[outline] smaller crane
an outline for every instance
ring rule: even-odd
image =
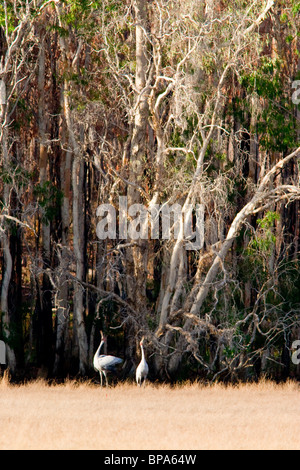
[[[94,356],[93,363],[94,369],[99,372],[100,376],[100,382],[102,387],[103,385],[102,375],[105,377],[106,386],[108,385],[107,376],[107,372],[115,372],[115,366],[123,361],[122,359],[111,355],[100,354],[102,346],[103,346],[107,339],[104,335],[102,331],[100,331],[101,335],[101,341],[99,346]]]
[[[145,358],[145,355],[143,345],[144,341],[144,337],[143,337],[140,342],[141,351],[142,357],[140,362],[136,370],[136,379],[137,385],[141,386],[143,381],[144,385],[148,374],[149,368]]]

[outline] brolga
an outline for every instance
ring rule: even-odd
[[[145,358],[145,355],[143,345],[144,341],[144,337],[143,337],[140,342],[141,352],[142,355],[141,360],[136,370],[136,379],[137,385],[141,386],[144,382],[144,386],[148,374],[149,368]]]
[[[101,341],[99,346],[94,356],[93,363],[94,369],[99,372],[100,376],[100,382],[103,387],[103,377],[105,378],[106,386],[108,385],[107,374],[109,372],[115,372],[115,366],[123,362],[124,361],[120,358],[110,355],[101,354],[101,350],[107,338],[104,336],[101,330]]]

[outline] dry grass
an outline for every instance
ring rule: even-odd
[[[125,384],[106,389],[89,383],[79,383],[70,382],[63,385],[48,386],[45,382],[39,381],[20,386],[11,385],[4,379],[0,383],[0,449],[94,449],[117,450],[169,450],[232,449],[300,449],[300,388],[296,383],[288,383],[280,386],[267,382],[230,387],[215,385],[206,387],[194,384],[175,387],[150,385],[139,390],[135,385]]]

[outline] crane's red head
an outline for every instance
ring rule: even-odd
[[[100,331],[101,337],[101,341],[105,342],[106,340],[106,335],[105,337],[102,331]]]

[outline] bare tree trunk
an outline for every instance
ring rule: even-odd
[[[7,227],[5,227],[5,219],[2,219],[3,222],[0,228],[0,238],[2,242],[5,266],[2,279],[1,298],[1,311],[4,316],[4,331],[8,341],[7,348],[7,353],[8,365],[11,371],[14,372],[16,367],[16,360],[15,353],[10,344],[10,337],[11,333],[10,328],[11,323],[8,300],[9,294],[9,289],[12,273],[12,257],[11,255],[9,237],[7,231]],[[3,165],[4,168],[9,171],[8,164],[9,166],[8,145],[8,130],[5,123],[6,117],[6,85],[4,80],[1,80],[1,94],[0,98],[1,110],[1,125]],[[10,205],[10,185],[5,182],[3,193],[3,202],[4,206],[3,213],[9,215]]]
[[[299,201],[295,201],[295,235],[294,239],[295,247],[294,255],[295,259],[297,257],[299,252],[300,234],[300,201],[298,200]],[[300,123],[300,109],[299,105],[294,108],[296,108],[295,112],[296,116],[296,122]],[[298,126],[297,137],[297,141],[300,141],[300,126]],[[297,67],[297,71],[299,75],[300,72],[300,57],[298,60]],[[298,173],[299,175],[300,171],[298,168]]]
[[[69,238],[70,214],[70,202],[71,180],[71,151],[62,151],[62,158],[60,170],[61,180],[61,189],[63,193],[63,198],[61,210],[62,232],[62,236],[60,249],[60,263],[58,277],[57,308],[56,327],[56,344],[55,351],[54,374],[58,373],[62,369],[63,363],[63,359],[66,359],[69,353],[68,348],[69,343],[68,328],[69,316],[68,293],[69,291],[67,274],[69,267],[69,259],[70,257],[68,252]],[[65,146],[67,145],[63,138],[65,127],[62,123],[61,138]]]
[[[248,160],[248,165],[249,169],[247,177],[249,181],[257,183],[256,173],[259,153],[258,138],[256,131],[257,123],[257,118],[259,111],[259,98],[255,93],[250,100],[251,104],[250,113],[251,111],[250,128],[250,146]],[[251,296],[252,286],[250,280],[245,282],[244,289],[244,297],[245,301],[244,304],[246,308],[249,308],[251,304]],[[248,245],[249,241],[249,237],[246,235],[244,242],[245,249]],[[251,191],[251,187],[246,188]],[[246,198],[249,199],[250,195]]]
[[[48,157],[46,143],[46,117],[45,94],[45,39],[41,31],[40,38],[39,63],[38,86],[39,99],[38,108],[39,141],[39,163],[40,173],[39,177],[40,185],[43,188],[48,179],[47,170]],[[50,257],[50,222],[43,217],[42,228],[42,234],[43,256],[45,263],[49,263]]]
[[[40,364],[48,366],[46,368],[52,367],[52,313],[51,284],[46,270],[50,268],[50,224],[43,207],[41,220],[42,234],[42,264],[43,271],[41,291],[41,309],[39,313],[41,318],[38,322],[41,329],[38,331],[40,350],[38,351]],[[46,115],[45,92],[45,34],[43,30],[40,31],[40,45],[38,65],[39,65],[38,74],[38,94],[39,98],[38,105],[39,150],[39,166],[40,170],[39,179],[40,189],[46,193],[46,184],[49,180],[48,171],[48,156],[46,140]]]
[[[74,325],[78,342],[79,352],[79,372],[82,376],[86,373],[88,365],[88,342],[85,328],[84,313],[84,289],[81,283],[84,279],[84,265],[83,242],[84,231],[83,222],[83,196],[82,192],[83,188],[83,162],[78,145],[76,141],[70,106],[69,96],[70,90],[69,83],[65,78],[64,85],[64,114],[68,131],[69,141],[73,154],[72,172],[73,208],[72,212],[73,216],[73,239],[74,251],[76,262],[76,280],[74,283]],[[60,38],[60,44],[64,59],[64,66],[67,71],[68,65],[68,50],[65,39],[62,35]],[[61,12],[62,5],[59,1],[55,6],[60,25],[62,27]]]
[[[88,349],[87,338],[85,329],[84,314],[84,289],[80,282],[84,280],[84,268],[83,245],[84,230],[83,219],[83,203],[82,199],[83,169],[83,161],[79,156],[75,156],[73,161],[72,176],[73,200],[73,235],[74,251],[76,259],[76,276],[77,280],[74,286],[74,313],[76,324],[76,328],[79,347],[79,371],[81,374],[85,374],[88,363]]]
[[[142,183],[144,175],[144,165],[146,153],[146,148],[145,143],[149,112],[147,91],[145,90],[147,69],[149,66],[147,54],[147,41],[145,31],[147,28],[147,3],[143,0],[135,0],[134,5],[136,17],[136,77],[135,81],[136,95],[136,106],[131,144],[130,167],[130,181],[135,184],[128,187],[128,205],[131,206],[141,202],[140,192],[137,187],[142,187]],[[135,245],[127,249],[127,291],[129,300],[136,309],[142,312],[145,308],[146,300],[147,259],[147,244],[145,240],[137,239]]]
[[[4,332],[8,340],[7,345],[7,361],[9,369],[13,373],[16,367],[16,359],[14,351],[9,343],[10,339],[10,323],[11,325],[10,319],[8,302],[9,288],[12,272],[12,259],[10,251],[9,240],[6,234],[2,233],[2,239],[3,251],[4,255],[5,269],[4,274],[2,279],[1,300],[1,311],[4,316]]]

